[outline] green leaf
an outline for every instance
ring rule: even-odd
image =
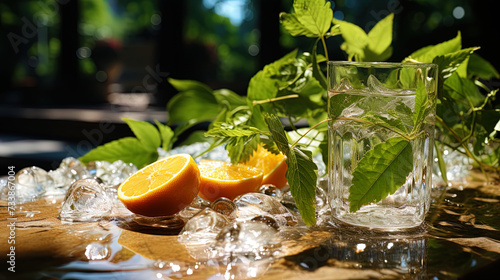
[[[341,47],[348,55],[350,60],[354,59],[357,61],[383,61],[389,58],[392,54],[392,47],[390,46],[392,42],[392,29],[394,14],[390,14],[377,23],[367,35],[363,29],[356,25],[349,22],[335,19],[332,19],[334,23],[339,26],[344,42]]]
[[[312,31],[307,28],[300,22],[295,14],[288,14],[283,12],[281,13],[280,14],[280,22],[285,29],[293,36],[297,36],[316,37],[316,35]]]
[[[343,93],[337,93],[339,94],[334,94],[330,96],[328,103],[329,108],[330,108],[329,112],[329,117],[333,120],[339,117],[342,113],[342,111],[348,107],[355,102],[359,101],[361,99],[365,97],[361,95],[355,95]]]
[[[427,46],[420,49],[414,52],[404,60],[410,60],[408,59],[415,60],[421,62],[429,63],[433,62],[435,57],[458,51],[462,48],[461,38],[461,34],[462,33],[458,32],[457,36],[451,40],[440,43],[441,44]]]
[[[414,129],[419,129],[419,124],[422,123],[428,111],[429,103],[429,98],[427,93],[426,88],[423,82],[419,82],[417,86],[417,88],[415,92],[415,109],[413,115],[413,119]]]
[[[479,48],[477,47],[470,48],[464,49],[457,51],[434,57],[433,63],[436,63],[441,74],[443,78],[449,77],[453,72],[457,70],[460,65],[469,58],[472,53]]]
[[[188,122],[194,120],[195,122],[210,121],[216,118],[220,109],[216,99],[212,93],[204,90],[197,90],[189,89],[191,90],[184,91],[177,94],[167,103],[167,111],[169,115],[168,124],[176,124]]]
[[[226,146],[226,149],[231,160],[231,163],[235,164],[243,162],[248,161],[250,157],[253,153],[258,147],[260,140],[259,135],[250,135],[252,136],[238,137],[234,138],[229,141]]]
[[[345,51],[349,56],[349,60],[357,56],[360,57],[364,57],[364,51],[368,44],[368,36],[364,30],[358,26],[352,23],[345,21],[333,19],[334,24],[338,25],[341,32],[342,38],[344,39],[344,43],[341,45],[341,49]]]
[[[392,194],[404,184],[408,175],[413,168],[413,154],[411,145],[409,141],[401,137],[395,137],[377,145],[371,150],[367,152],[359,162],[353,173],[352,185],[350,188],[349,202],[350,200],[350,211],[355,212],[360,209],[362,205],[379,202],[388,195]]]
[[[329,1],[321,0],[295,0],[293,4],[295,15],[297,20],[304,28],[310,32],[309,34],[313,34],[314,35],[309,37],[320,37],[325,35],[329,31],[333,17],[333,12],[330,6],[331,5]]]
[[[284,82],[273,77],[284,77],[280,71],[281,68],[285,66],[294,62],[297,55],[297,50],[294,50],[278,60],[274,62],[267,65],[254,76],[252,78],[249,83],[247,95],[247,99],[248,105],[251,109],[253,106],[253,101],[268,100],[276,97],[278,90],[281,85],[287,85],[288,81]],[[270,111],[271,109],[269,104],[260,105],[264,111]]]
[[[299,210],[299,212],[303,220],[308,226],[312,226],[316,224],[315,209],[315,195],[317,179],[317,165],[313,162],[311,151],[306,150],[302,150],[294,146],[286,156],[286,161],[288,168],[286,173],[286,177],[290,186],[291,193]]]
[[[273,141],[275,142],[279,150],[285,155],[289,154],[290,150],[290,146],[284,129],[282,124],[280,120],[276,115],[272,114],[265,114],[265,116],[264,117],[272,136]]]
[[[197,91],[205,91],[211,93],[212,89],[208,86],[200,82],[192,80],[181,80],[170,78],[168,78],[168,82],[176,89],[181,92],[184,91],[192,90]]]
[[[500,78],[500,74],[498,72],[491,63],[486,60],[477,54],[475,53],[471,55],[469,59],[467,71],[470,75],[478,77],[482,79],[489,80],[493,78]]]
[[[156,119],[155,122],[157,126],[161,136],[162,144],[162,148],[167,151],[171,150],[174,142],[175,140],[174,135],[175,135],[173,130],[168,126],[164,125],[158,121]]]
[[[374,59],[378,58],[383,54],[388,57],[380,60],[384,60],[389,58],[392,53],[388,54],[384,54],[390,47],[392,42],[393,24],[394,14],[392,13],[387,16],[381,20],[369,31],[368,36],[368,49],[372,52],[377,55]]]
[[[127,118],[123,118],[134,134],[146,150],[155,151],[160,146],[161,142],[160,134],[153,124],[142,121],[138,121]]]
[[[462,105],[459,107],[466,111],[470,108],[477,106],[483,102],[485,98],[481,93],[473,81],[461,77],[456,73],[452,73],[444,82],[444,88],[446,95],[453,99],[449,101]]]
[[[109,142],[93,149],[79,159],[82,163],[87,164],[92,161],[104,161],[113,162],[119,160],[136,165],[139,169],[157,160],[158,154],[156,150],[146,150],[143,145],[137,138],[131,137],[127,137]]]
[[[233,109],[240,106],[244,106],[247,105],[246,98],[242,96],[240,96],[234,92],[230,90],[226,89],[221,89],[217,90],[213,91],[214,96],[219,104],[225,104],[229,105],[229,108]]]

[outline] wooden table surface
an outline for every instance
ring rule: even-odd
[[[58,217],[62,198],[47,198],[17,206],[15,215],[9,215],[9,210],[5,201],[0,204],[0,260],[1,264],[0,279],[242,279],[254,276],[258,279],[459,279],[492,279],[482,277],[491,273],[498,276],[500,263],[500,186],[497,176],[495,183],[486,184],[479,179],[470,178],[468,183],[456,183],[444,193],[436,189],[433,193],[434,200],[426,221],[425,230],[418,233],[402,234],[391,234],[384,236],[348,232],[330,225],[322,225],[312,228],[297,228],[282,242],[279,257],[252,263],[248,266],[233,267],[216,260],[200,260],[193,257],[193,252],[177,240],[177,231],[156,231],[135,225],[126,219],[111,217],[97,222],[68,224],[62,223]],[[99,258],[93,257],[92,250],[97,250]],[[7,270],[15,264],[15,272]]]

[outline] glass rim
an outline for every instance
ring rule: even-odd
[[[439,66],[434,63],[411,62],[366,62],[344,61],[328,61],[328,65],[337,66],[349,66],[364,67],[369,68],[367,67],[380,68],[401,68],[405,67],[414,68],[423,68],[427,67],[436,68]]]

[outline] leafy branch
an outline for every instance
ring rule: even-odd
[[[181,135],[198,123],[209,122],[209,128],[197,141],[212,141],[209,150],[220,145],[225,145],[232,162],[236,163],[246,160],[261,143],[271,151],[285,154],[289,169],[286,175],[294,198],[304,221],[309,225],[315,225],[314,197],[317,175],[317,167],[312,160],[313,150],[322,154],[324,163],[328,166],[327,157],[327,84],[323,64],[331,59],[328,53],[326,41],[329,37],[341,35],[344,43],[339,47],[345,51],[348,60],[361,61],[386,61],[392,54],[393,13],[389,15],[376,24],[368,33],[355,24],[335,19],[329,1],[321,0],[294,0],[292,13],[281,13],[279,17],[282,25],[293,36],[304,36],[314,41],[311,51],[300,53],[295,50],[267,65],[255,74],[249,82],[247,92],[238,94],[228,89],[213,89],[197,81],[168,79],[170,83],[180,92],[167,103],[168,125],[138,123],[126,120],[136,137],[123,138],[98,147],[81,158],[85,162],[93,160],[121,159],[128,162],[133,162],[139,167],[157,159],[157,146],[169,150]],[[446,176],[446,166],[441,155],[443,147],[450,147],[472,158],[478,167],[499,172],[500,153],[498,136],[500,132],[500,110],[493,102],[497,97],[497,90],[488,88],[482,81],[500,77],[495,68],[487,61],[477,54],[479,47],[463,48],[460,31],[454,39],[419,49],[409,55],[403,62],[410,63],[418,62],[435,63],[439,65],[439,82],[436,123],[438,133],[436,149],[441,173]],[[398,166],[408,166],[412,155],[410,141],[416,137],[430,108],[422,89],[417,88],[416,109],[411,119],[394,120],[406,114],[409,109],[402,106],[392,113],[393,119],[372,115],[359,119],[349,119],[390,130],[398,135],[381,144],[377,145],[358,162],[351,189],[351,212],[365,204],[380,200],[402,183],[402,178],[392,175],[410,172],[403,167],[403,172],[391,172]],[[357,98],[338,95],[330,98],[333,120],[340,120],[341,111]],[[389,178],[393,187],[385,188],[381,183],[380,178]],[[288,120],[291,130],[286,131],[280,120]],[[304,138],[313,132],[314,136],[304,143]],[[324,54],[317,53],[319,45]]]

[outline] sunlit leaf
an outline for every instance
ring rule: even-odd
[[[355,212],[361,208],[361,206],[371,203],[376,203],[383,199],[388,195],[393,193],[405,183],[406,178],[413,168],[413,154],[411,145],[409,141],[401,137],[395,137],[389,139],[385,142],[379,144],[365,154],[359,162],[353,173],[352,185],[349,190],[350,192],[349,199],[351,212]]]

